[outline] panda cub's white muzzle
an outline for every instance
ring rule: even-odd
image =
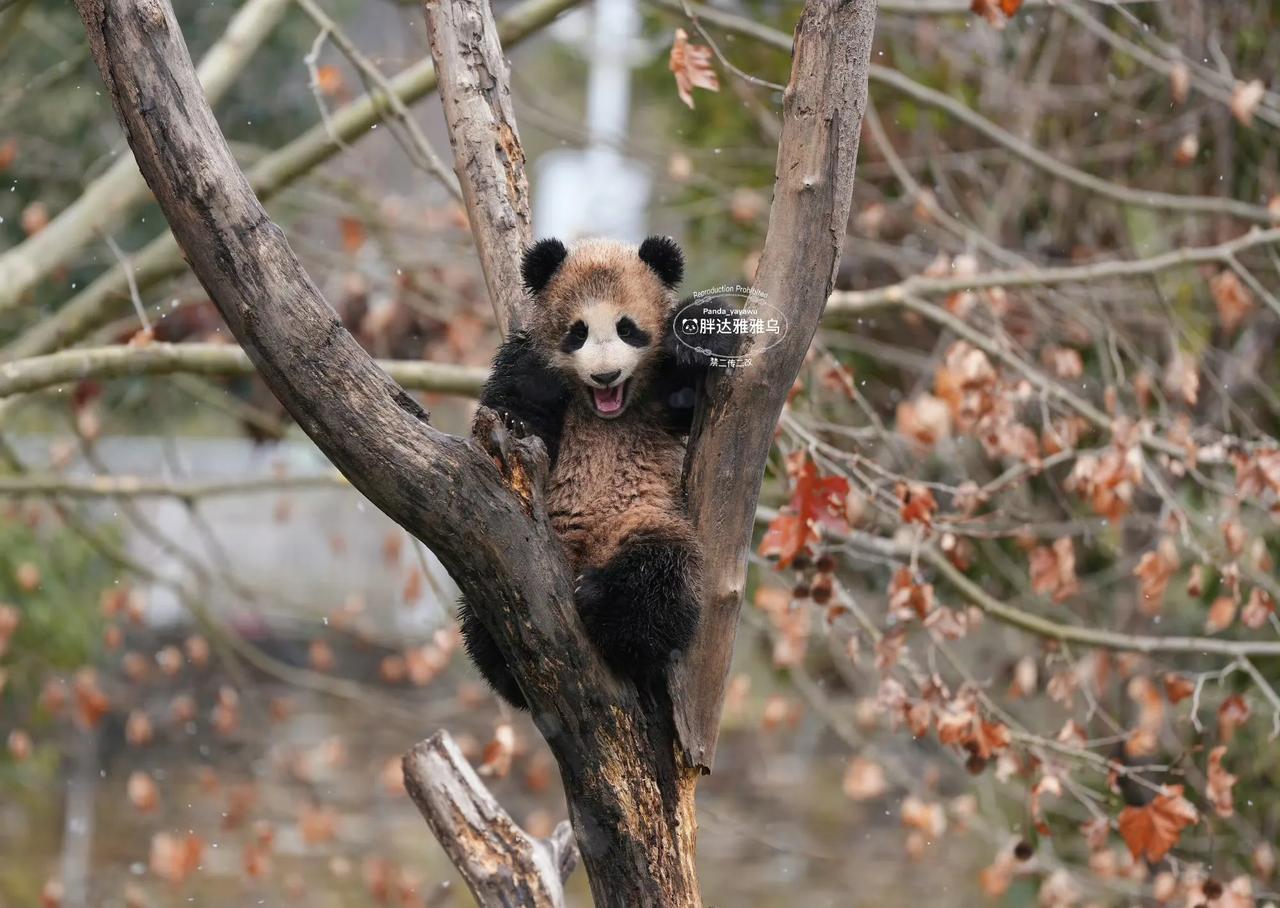
[[[602,302],[589,307],[581,316],[587,327],[587,337],[581,348],[572,354],[574,367],[581,381],[589,388],[596,414],[605,418],[617,418],[626,408],[629,381],[640,362],[643,352],[619,336],[616,324],[622,315],[615,305]]]

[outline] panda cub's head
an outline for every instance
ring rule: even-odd
[[[578,391],[576,398],[600,418],[615,419],[645,396],[656,363],[661,358],[662,344],[676,300],[674,289],[683,278],[683,255],[678,245],[668,237],[649,237],[639,247],[611,240],[597,239],[582,240],[568,247],[556,239],[543,239],[527,249],[522,262],[522,276],[537,305],[528,330],[553,367],[560,371]]]

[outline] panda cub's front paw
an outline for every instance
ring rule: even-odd
[[[532,432],[529,426],[525,421],[506,411],[501,411],[502,423],[514,438],[521,439],[531,436]]]

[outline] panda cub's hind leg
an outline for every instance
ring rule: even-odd
[[[495,640],[465,598],[459,601],[458,616],[464,647],[470,658],[486,681],[497,694],[517,709],[528,709],[527,702]]]
[[[630,538],[608,564],[584,572],[577,586],[576,603],[587,634],[613,670],[636,678],[659,673],[690,644],[697,626],[700,608],[699,574],[701,561],[695,548],[688,541],[645,535]]]

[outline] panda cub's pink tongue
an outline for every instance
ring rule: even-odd
[[[594,401],[599,412],[608,414],[619,411],[622,405],[624,384],[619,384],[611,388],[605,389],[593,388]]]

